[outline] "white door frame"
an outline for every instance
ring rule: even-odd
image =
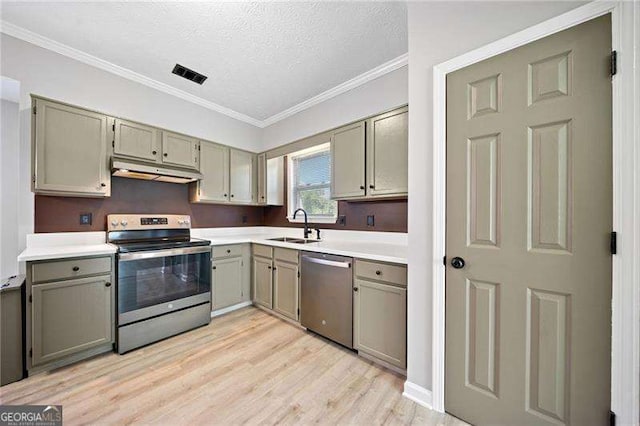
[[[637,121],[640,113],[640,69],[634,74],[634,54],[638,55],[638,34],[640,30],[640,3],[620,1],[613,2],[595,1],[539,24],[435,66],[433,70],[434,102],[434,138],[433,177],[434,181],[433,240],[433,299],[432,408],[444,413],[445,361],[445,269],[442,260],[445,253],[446,209],[446,75],[449,73],[608,13],[612,13],[612,49],[618,51],[618,72],[612,82],[613,122],[613,226],[618,235],[618,254],[613,256],[612,323],[612,364],[611,405],[620,424],[635,424],[639,423],[640,377],[640,125]]]

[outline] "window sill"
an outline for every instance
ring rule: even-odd
[[[308,217],[308,223],[311,224],[335,224],[337,221],[337,217],[335,218],[319,217]],[[287,217],[287,220],[291,223],[298,223],[303,224],[304,222],[304,216],[301,217],[303,218],[297,217],[298,218],[294,219],[291,217]]]

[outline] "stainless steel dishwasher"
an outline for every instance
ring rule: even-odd
[[[302,252],[301,279],[301,324],[308,329],[328,338],[349,348],[353,348],[353,287],[352,258],[311,252]]]

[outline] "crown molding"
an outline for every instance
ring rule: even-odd
[[[15,25],[3,20],[0,23],[0,32],[76,60],[152,88],[225,115],[258,127],[262,127],[262,122],[251,117],[194,95],[128,69],[114,64],[87,53],[58,42],[26,29]]]
[[[351,90],[391,72],[408,65],[408,53],[399,56],[349,80],[298,104],[263,120],[263,127],[266,127],[293,115]]]
[[[97,68],[144,85],[243,122],[250,124],[259,128],[265,128],[295,114],[342,94],[393,71],[408,65],[408,52],[402,55],[330,89],[263,120],[257,119],[194,95],[138,73],[46,37],[3,20],[0,23],[0,32]]]

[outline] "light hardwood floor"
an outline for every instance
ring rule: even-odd
[[[248,307],[212,320],[210,325],[157,343],[124,355],[108,354],[48,373],[39,374],[19,382],[0,388],[0,403],[5,404],[63,404],[64,424],[241,424],[399,424],[460,425],[465,424],[454,418],[428,410],[401,396],[404,377],[376,365],[337,345],[304,331],[258,309]]]

